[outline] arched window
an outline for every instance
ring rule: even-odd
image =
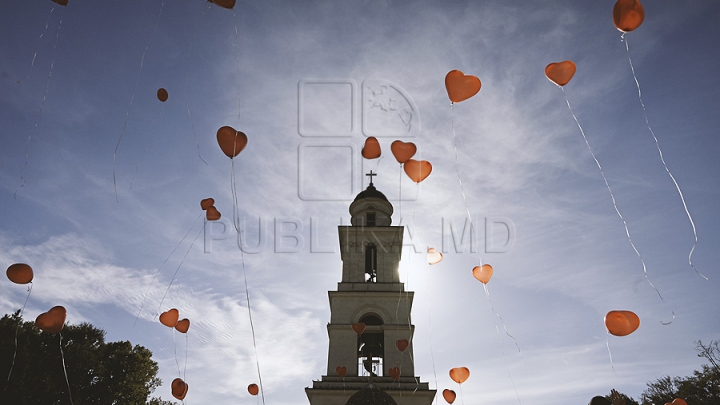
[[[383,376],[384,340],[384,332],[379,326],[383,325],[383,321],[379,316],[372,314],[368,314],[361,317],[360,321],[369,327],[359,336],[357,341],[358,373],[359,376],[367,375],[378,376]]]

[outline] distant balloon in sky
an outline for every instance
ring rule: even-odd
[[[58,333],[62,330],[66,317],[66,309],[61,306],[55,306],[48,311],[39,315],[36,319],[35,326],[44,332],[53,334]]]
[[[613,310],[606,314],[604,322],[609,333],[616,336],[625,336],[634,332],[640,326],[640,319],[636,314],[630,311],[622,310]]]
[[[337,368],[336,366],[336,373],[341,377],[345,377],[347,371],[346,367],[342,366],[338,366]]]
[[[381,156],[381,149],[378,141],[376,137],[370,137],[366,138],[364,145],[361,152],[362,156],[367,159],[375,159]]]
[[[570,81],[574,75],[576,71],[576,66],[574,62],[570,60],[566,60],[566,61],[551,63],[545,68],[545,72],[546,76],[549,80],[557,85],[562,87]]]
[[[179,310],[173,308],[163,313],[159,316],[159,321],[164,325],[171,328],[175,327],[177,325],[179,318]]]
[[[408,160],[416,154],[417,148],[415,144],[411,142],[404,142],[397,140],[391,143],[391,151],[398,162],[398,163],[403,164]]]
[[[201,201],[200,205],[202,210],[206,210],[211,207],[214,206],[214,202],[215,202],[213,198],[206,198],[202,200]]]
[[[258,394],[259,392],[259,388],[257,384],[253,383],[248,385],[248,392],[252,395],[254,396]]]
[[[179,400],[183,400],[187,393],[189,388],[188,384],[181,379],[177,378],[172,381],[171,386],[171,392],[174,397]]]
[[[231,9],[235,6],[236,2],[236,0],[208,0],[208,2],[213,3],[219,6],[227,9]]]
[[[27,284],[32,282],[34,276],[32,268],[28,265],[23,263],[15,263],[8,267],[6,273],[8,279],[14,283],[19,284]]]
[[[167,90],[163,88],[159,88],[157,91],[157,97],[159,101],[163,102],[167,101],[169,96]]]
[[[359,335],[362,335],[366,327],[366,324],[361,322],[362,323],[356,323],[352,325],[352,329]]]
[[[433,265],[438,263],[442,261],[443,257],[442,253],[438,251],[434,248],[428,248],[427,253],[427,260],[429,265]]]
[[[476,76],[470,75],[466,75],[459,70],[453,70],[448,72],[445,78],[445,84],[449,99],[454,103],[466,100],[478,93],[481,88],[481,81]]]
[[[452,368],[449,372],[450,378],[454,381],[459,384],[461,384],[466,381],[469,377],[470,373],[469,369],[465,367],[460,367],[456,368]]]
[[[493,274],[493,267],[488,264],[484,264],[481,266],[475,266],[472,271],[473,276],[479,281],[483,283],[483,284],[487,284],[490,280]]]
[[[67,6],[68,4],[68,0],[51,0],[54,2],[58,4],[63,6]]]
[[[188,329],[189,331],[190,322],[187,318],[183,318],[185,319],[180,320],[176,323],[175,328],[178,332],[183,333],[187,333]]]
[[[388,375],[393,378],[394,381],[398,381],[400,378],[401,373],[399,368],[397,367],[393,367],[389,369],[388,370]]]
[[[643,23],[645,15],[644,9],[639,0],[618,0],[614,6],[613,11],[613,23],[617,29],[623,32],[629,32],[634,30],[640,26]]]
[[[220,219],[221,218],[221,214],[217,209],[216,207],[212,206],[210,206],[206,211],[206,219],[209,221],[215,221]]]
[[[456,397],[456,393],[452,390],[448,389],[444,389],[442,394],[444,399],[450,404],[451,404],[455,401]]]
[[[222,126],[217,132],[217,141],[223,153],[232,159],[236,156],[246,147],[248,140],[247,136],[242,132],[236,130],[229,126]]]
[[[412,159],[408,159],[404,165],[404,170],[410,179],[417,183],[421,182],[429,176],[432,171],[432,165],[427,161],[423,160],[419,161]]]
[[[396,347],[402,352],[403,352],[407,349],[409,345],[409,341],[406,339],[400,339],[396,341]]]

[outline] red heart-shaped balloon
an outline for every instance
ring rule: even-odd
[[[60,332],[63,328],[66,317],[66,309],[61,306],[55,306],[47,312],[41,314],[36,318],[35,325],[44,332],[54,334]]]
[[[175,327],[177,325],[179,318],[179,310],[173,308],[163,313],[159,316],[159,321],[164,325],[171,328]]]
[[[217,141],[223,153],[232,159],[236,156],[246,147],[248,140],[247,136],[242,132],[236,130],[229,126],[222,126],[217,132]]]
[[[368,137],[365,141],[364,145],[361,152],[362,156],[367,159],[375,159],[381,156],[381,149],[377,138],[373,137]]]
[[[419,183],[429,176],[432,171],[432,166],[429,162],[424,160],[420,161],[412,159],[408,159],[404,165],[404,170],[410,179],[417,183]]]
[[[254,396],[258,394],[259,392],[259,388],[257,384],[253,383],[248,385],[248,392],[252,395]]]
[[[32,268],[28,265],[23,263],[15,263],[8,267],[6,273],[8,279],[14,283],[19,284],[26,284],[32,281],[34,276]]]
[[[470,373],[468,368],[464,367],[460,367],[458,368],[452,368],[449,373],[451,379],[459,384],[463,383],[465,381],[469,378]]]
[[[347,371],[346,367],[342,366],[338,366],[337,368],[336,366],[336,373],[341,377],[345,377]]]
[[[456,393],[452,390],[448,389],[444,389],[443,392],[443,396],[446,401],[450,404],[451,404],[455,401],[456,397]]]
[[[396,341],[396,347],[402,352],[403,352],[407,349],[409,345],[409,341],[406,339],[400,339]]]
[[[200,203],[201,207],[202,210],[206,210],[211,207],[214,206],[214,202],[215,202],[213,198],[206,198],[200,201],[202,202]]]
[[[391,151],[395,157],[398,163],[402,164],[409,160],[416,153],[417,149],[416,145],[410,142],[404,142],[397,140],[391,144]]]
[[[472,271],[473,275],[476,279],[484,284],[488,283],[493,274],[493,268],[490,264],[485,264],[481,266],[475,266]]]
[[[397,367],[393,367],[389,369],[388,370],[388,375],[394,379],[392,380],[398,381],[400,378],[400,369]]]
[[[190,322],[187,318],[181,320],[176,323],[175,328],[178,332],[185,333],[189,330]]]
[[[576,70],[576,66],[574,62],[570,60],[566,60],[566,61],[550,63],[545,69],[545,73],[547,78],[552,82],[559,86],[563,86],[569,82],[575,74]]]
[[[459,70],[452,70],[445,76],[445,84],[449,99],[454,103],[466,100],[478,93],[481,87],[481,81],[476,76],[466,75]]]
[[[618,0],[614,6],[613,11],[613,22],[616,28],[622,32],[630,32],[637,28],[643,23],[645,15],[644,9],[639,0]]]
[[[220,219],[221,218],[221,214],[217,209],[216,207],[212,206],[211,206],[207,208],[206,213],[206,219],[209,221],[215,221]]]
[[[184,399],[187,393],[189,388],[188,384],[181,379],[177,378],[172,381],[171,386],[171,392],[173,396],[177,399],[182,400]]]
[[[359,335],[361,335],[364,331],[366,327],[366,324],[361,322],[362,323],[356,323],[352,325],[352,329]]]
[[[167,100],[169,96],[167,90],[163,88],[159,88],[157,91],[157,97],[159,101],[163,102],[167,101]]]

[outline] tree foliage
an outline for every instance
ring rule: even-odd
[[[141,404],[164,405],[171,404],[158,398],[147,398],[162,382],[156,377],[159,365],[151,358],[152,352],[140,345],[133,346],[129,341],[105,342],[105,332],[87,323],[76,325],[66,324],[61,333],[53,335],[39,331],[32,322],[24,322],[15,312],[12,316],[6,315],[0,318],[0,404],[34,405],[70,404],[70,397],[75,405],[90,404],[131,405]]]
[[[692,376],[684,377],[676,377],[664,376],[648,384],[641,397],[642,405],[663,405],[671,402],[676,398],[683,398],[688,404],[697,405],[715,405],[720,404],[720,370],[717,366],[720,361],[720,350],[717,342],[712,342],[708,345],[704,345],[700,340],[696,344],[699,357],[705,357],[712,365],[703,364],[701,370],[695,370]]]

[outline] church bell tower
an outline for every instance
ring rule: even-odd
[[[345,405],[353,394],[383,390],[399,405],[430,405],[436,393],[414,373],[413,339],[414,327],[411,322],[411,309],[414,293],[406,290],[400,281],[398,269],[401,258],[404,226],[391,226],[393,209],[389,201],[373,184],[371,170],[368,188],[359,193],[350,206],[351,226],[338,226],[342,263],[342,279],[336,291],[329,291],[331,318],[327,326],[329,342],[327,373],[305,390],[311,405]]]

